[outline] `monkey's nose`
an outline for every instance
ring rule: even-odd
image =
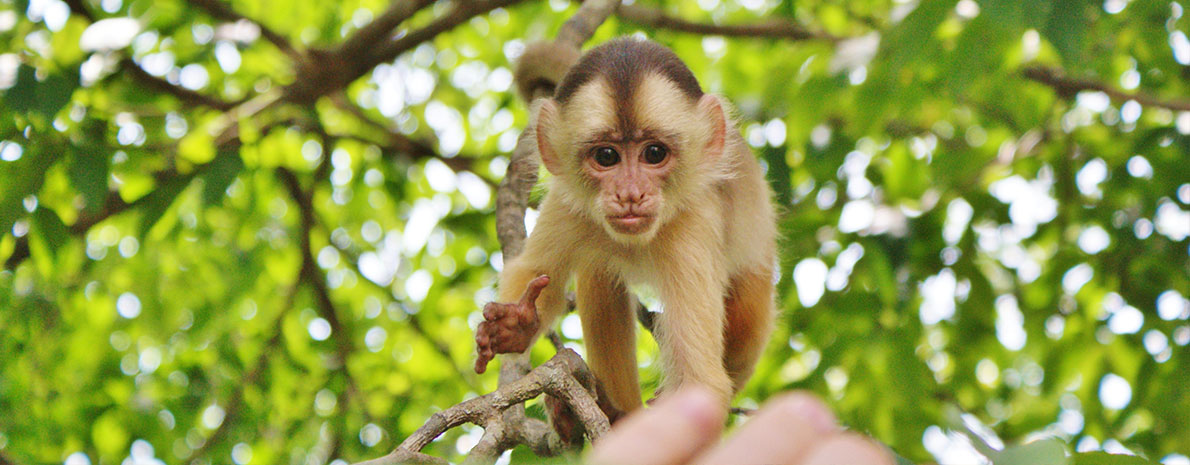
[[[645,197],[643,192],[639,190],[628,190],[626,191],[620,191],[616,193],[616,201],[622,206],[626,208],[638,204],[643,203]]]

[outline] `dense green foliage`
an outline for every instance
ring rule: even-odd
[[[495,375],[474,376],[472,331],[500,263],[493,219],[494,190],[527,112],[510,88],[510,63],[527,41],[550,37],[576,7],[564,1],[514,2],[424,37],[353,76],[353,64],[316,61],[390,7],[384,0],[0,0],[0,207],[0,463],[187,463],[321,463],[381,456],[436,411],[495,388]],[[784,389],[808,389],[828,398],[843,420],[915,462],[976,460],[966,442],[1003,463],[1026,463],[1061,449],[1124,451],[1185,465],[1190,447],[1190,100],[1190,21],[1180,1],[798,1],[635,1],[636,5],[702,24],[801,24],[814,38],[703,36],[613,17],[597,31],[593,44],[624,34],[641,33],[674,48],[707,87],[736,103],[745,136],[765,163],[783,215],[779,325],[755,378],[738,403],[749,407]],[[450,431],[426,452],[454,458],[478,437],[474,427]],[[399,31],[415,31],[449,12],[451,2],[437,2],[403,23]],[[644,396],[656,385],[655,345],[641,332]],[[291,84],[334,82],[336,75],[349,81],[304,100]],[[988,450],[1049,437],[1025,452]],[[579,336],[568,319],[561,334],[572,342]],[[541,342],[535,355],[544,360],[554,349]]]

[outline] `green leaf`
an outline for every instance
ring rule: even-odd
[[[1061,440],[1055,439],[1034,441],[1030,443],[1008,447],[991,457],[993,465],[1066,465],[1068,461],[1065,444]]]
[[[102,210],[108,195],[109,159],[96,145],[90,144],[82,148],[75,150],[69,164],[68,171],[72,185],[82,194],[85,201],[85,210],[90,213],[96,213]]]
[[[220,151],[216,157],[207,167],[203,177],[204,181],[203,190],[203,204],[208,207],[221,204],[227,189],[241,171],[244,165],[237,152],[225,149]]]
[[[1094,11],[1086,0],[1058,0],[1053,3],[1053,7],[1044,28],[1045,35],[1058,51],[1066,63],[1073,65],[1081,63],[1084,55],[1083,51],[1087,41],[1087,35]]]
[[[981,14],[965,26],[958,39],[956,48],[949,55],[946,66],[947,84],[956,95],[962,95],[973,82],[998,70],[1003,50],[1020,40],[1023,27],[1023,5],[1015,0],[991,0],[980,3]]]
[[[22,64],[18,68],[16,83],[5,95],[5,100],[11,109],[19,113],[38,112],[47,118],[52,118],[64,105],[70,101],[74,91],[79,85],[77,73],[72,74],[56,73],[51,74],[41,81],[37,81],[35,68]]]
[[[894,452],[893,453],[896,465],[916,465],[912,461]]]
[[[792,196],[791,175],[791,171],[785,157],[786,151],[784,148],[767,147],[761,150],[761,155],[768,166],[766,176],[769,183],[775,193],[776,201],[779,205],[790,205]]]
[[[32,214],[32,222],[34,227],[34,231],[40,238],[44,240],[52,255],[57,256],[58,249],[67,242],[69,238],[69,233],[68,229],[56,213],[51,209],[40,205]]]
[[[203,164],[211,161],[216,155],[215,145],[212,137],[203,130],[199,129],[191,132],[181,139],[178,146],[178,152],[179,158],[186,160],[195,164]]]
[[[187,176],[169,180],[159,186],[136,203],[143,206],[141,221],[138,231],[139,236],[143,239],[171,205],[177,197],[189,184],[193,177]]]
[[[95,445],[101,453],[113,456],[120,454],[127,446],[130,436],[123,424],[118,417],[118,409],[113,409],[96,420],[91,428],[91,435]]]
[[[1111,454],[1099,451],[1094,452],[1078,453],[1071,455],[1071,465],[1160,465],[1156,462],[1150,461],[1138,456],[1115,454]]]
[[[5,94],[4,101],[11,109],[18,113],[27,113],[34,109],[36,102],[36,88],[37,84],[36,77],[36,69],[26,65],[22,64],[18,67],[16,80],[15,84]]]
[[[904,144],[895,144],[890,147],[887,153],[887,163],[884,167],[883,174],[886,191],[890,199],[894,201],[915,203],[930,185],[930,166],[923,161],[915,158]]]
[[[0,186],[0,232],[5,233],[11,230],[13,223],[19,218],[26,214],[22,201],[27,197],[39,191],[44,181],[45,172],[60,158],[60,153],[56,150],[42,150],[26,145],[22,158],[14,162],[4,164],[5,172],[1,178],[3,182]]]
[[[921,51],[931,39],[934,32],[952,11],[958,0],[945,0],[922,2],[900,23],[890,31],[886,39],[882,44],[883,52],[887,54],[889,62],[894,69],[906,65],[919,56]]]

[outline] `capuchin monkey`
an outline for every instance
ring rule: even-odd
[[[588,363],[599,384],[601,395],[615,412],[628,412],[642,406],[637,369],[635,337],[635,303],[628,286],[643,285],[654,289],[662,305],[654,329],[664,375],[660,392],[671,392],[691,383],[711,388],[726,407],[749,378],[771,332],[774,316],[773,274],[776,230],[770,191],[758,162],[744,143],[722,97],[704,93],[689,68],[669,49],[649,41],[625,37],[587,51],[561,79],[552,98],[540,99],[531,105],[530,131],[534,131],[541,160],[552,176],[537,222],[523,253],[507,262],[499,276],[498,301],[487,304],[475,337],[479,351],[475,371],[482,373],[496,353],[524,353],[566,308],[564,289],[573,276]],[[542,57],[557,61],[561,53],[550,54],[547,45],[527,51],[525,58]]]

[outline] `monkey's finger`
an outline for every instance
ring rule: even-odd
[[[492,321],[481,321],[477,327],[475,333],[476,341],[479,346],[487,345],[498,330],[497,322]]]
[[[494,355],[490,349],[480,349],[474,368],[476,373],[481,374],[485,372],[488,364],[492,359]]]
[[[660,399],[654,407],[640,410],[622,420],[606,435],[597,442],[588,460],[588,465],[677,465],[686,463],[708,445],[714,443],[721,431],[726,413],[721,404],[719,398],[706,389],[698,386],[692,386]]]
[[[500,319],[508,313],[509,307],[508,305],[494,302],[490,302],[485,305],[483,313],[484,318],[490,321]]]
[[[550,282],[550,277],[547,275],[540,275],[529,282],[524,293],[521,298],[519,303],[522,305],[528,305],[531,307],[535,308],[535,302],[543,290]]]
[[[728,442],[698,459],[695,463],[705,465],[729,463],[744,465],[761,464],[801,464],[803,459],[819,444],[838,433],[839,429],[829,409],[813,396],[805,393],[794,393],[781,396],[762,407],[754,417],[742,426]]]

